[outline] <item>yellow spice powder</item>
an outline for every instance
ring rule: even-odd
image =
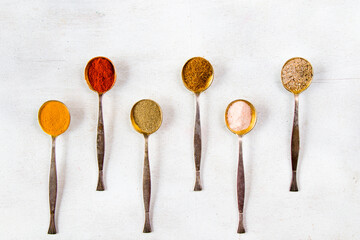
[[[41,107],[39,111],[38,117],[40,125],[44,131],[48,134],[52,136],[57,136],[61,134],[66,131],[69,125],[70,121],[70,114],[67,108],[63,103],[58,101],[53,100],[51,101],[45,102]]]

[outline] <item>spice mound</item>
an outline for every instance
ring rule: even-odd
[[[226,119],[229,127],[232,131],[237,132],[247,129],[250,126],[252,118],[252,110],[251,108],[246,102],[242,101],[236,101],[230,105],[227,111]]]
[[[41,107],[39,111],[38,117],[39,119],[39,123],[43,130],[48,134],[52,136],[57,136],[61,134],[66,131],[69,125],[70,121],[70,114],[66,106],[62,103],[58,101],[49,101],[44,103]]]
[[[158,104],[155,102],[151,100],[145,99],[146,100],[141,100],[134,105],[131,112],[132,118],[131,116],[132,121],[135,126],[136,130],[140,132],[140,133],[149,134],[153,133],[158,130],[161,124],[162,120],[162,115],[161,110]]]
[[[113,64],[107,59],[102,57],[98,57],[91,60],[88,65],[88,68],[87,72],[88,76],[88,82],[91,86],[92,89],[100,93],[103,93],[109,90],[113,85],[115,81],[115,70]]]
[[[203,58],[199,57],[195,57],[187,61],[184,66],[182,71],[182,75],[183,81],[186,87],[190,90],[194,92],[200,92],[206,90],[210,85],[212,81],[213,77],[213,69],[210,63],[210,62]]]
[[[287,90],[292,92],[295,93],[299,93],[304,90],[310,85],[313,75],[313,70],[311,64],[306,60],[302,58],[294,58],[287,61],[283,67],[281,74],[282,78],[282,82],[284,86]]]

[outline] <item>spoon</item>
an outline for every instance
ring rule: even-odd
[[[143,196],[145,212],[145,222],[143,232],[148,233],[152,231],[151,228],[149,212],[150,207],[151,187],[151,182],[150,169],[148,149],[148,139],[149,135],[157,131],[161,125],[162,121],[162,112],[160,106],[154,101],[148,99],[144,99],[137,102],[132,108],[130,116],[132,125],[133,125],[134,129],[143,135],[145,139],[145,154],[144,158],[143,181]]]
[[[98,93],[99,99],[99,114],[98,118],[97,139],[97,154],[98,162],[99,174],[98,178],[97,191],[104,191],[103,172],[103,167],[105,148],[104,128],[102,108],[102,97],[104,93],[111,89],[115,82],[116,78],[115,68],[112,62],[108,58],[102,57],[95,57],[88,62],[85,69],[85,79],[90,89]],[[90,70],[92,74],[88,75]]]
[[[313,74],[313,69],[311,65],[308,61],[304,59],[299,57],[295,57],[288,60],[284,65],[281,72],[281,77],[282,83],[285,89],[293,93],[295,98],[295,105],[293,125],[291,143],[291,152],[292,174],[292,178],[291,182],[290,191],[298,191],[298,188],[296,179],[296,175],[298,162],[298,158],[300,146],[299,126],[298,121],[298,116],[299,94],[303,91],[308,88],[312,80]]]
[[[201,131],[200,116],[199,99],[200,93],[206,90],[211,84],[213,80],[213,68],[209,61],[201,57],[195,57],[188,60],[183,67],[182,72],[182,77],[183,83],[187,89],[195,93],[196,103],[196,111],[194,133],[194,153],[196,173],[196,177],[194,191],[201,191],[202,189],[200,178],[201,146],[202,148],[201,139]]]
[[[56,169],[55,146],[55,141],[56,137],[66,131],[70,123],[70,114],[66,106],[61,102],[55,100],[51,100],[44,103],[40,108],[38,114],[38,120],[41,127],[45,133],[51,135],[52,139],[52,144],[51,163],[50,167],[49,188],[49,194],[50,216],[50,222],[48,232],[48,234],[56,234],[55,217],[55,212],[57,192],[57,174]]]
[[[225,112],[225,121],[227,126],[230,131],[238,135],[239,143],[239,158],[238,162],[237,183],[237,192],[238,206],[239,216],[238,233],[245,233],[245,230],[243,222],[244,203],[245,193],[245,181],[243,161],[242,142],[242,136],[251,131],[254,126],[256,122],[256,112],[254,106],[249,102],[245,100],[240,99],[234,101],[229,104]]]

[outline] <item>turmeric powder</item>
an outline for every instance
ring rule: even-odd
[[[44,132],[45,132],[50,135],[55,137],[61,134],[66,131],[69,125],[70,121],[70,114],[66,106],[62,102],[54,100],[52,100],[44,103],[39,110],[38,117],[39,123]]]

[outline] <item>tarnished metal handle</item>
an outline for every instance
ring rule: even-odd
[[[196,175],[196,179],[194,189],[194,191],[201,191],[202,189],[200,178],[200,173],[201,153],[202,146],[201,139],[201,129],[200,116],[199,97],[200,93],[196,93],[196,114],[195,118],[194,137],[194,155],[195,161]]]
[[[148,233],[152,231],[151,228],[149,212],[150,207],[151,189],[151,184],[150,167],[148,153],[148,135],[144,134],[145,142],[145,152],[144,159],[143,180],[143,196],[145,212],[145,222],[143,231],[144,233]]]
[[[245,183],[244,168],[243,161],[242,142],[242,137],[243,136],[239,135],[239,156],[238,163],[237,182],[237,196],[238,200],[239,220],[238,228],[237,232],[240,233],[245,233],[245,230],[243,222],[244,199],[245,195]]]
[[[52,144],[51,163],[50,167],[49,188],[49,195],[50,215],[50,222],[48,232],[48,234],[56,234],[55,215],[56,202],[57,194],[57,173],[56,168],[55,147],[55,141],[56,137],[52,136]]]
[[[294,94],[295,100],[295,105],[294,116],[292,133],[291,144],[291,153],[292,173],[292,178],[291,182],[290,191],[298,191],[298,188],[296,178],[298,159],[300,144],[299,128],[298,117],[298,104],[299,106],[298,94]]]
[[[98,119],[97,138],[97,152],[98,164],[99,174],[98,178],[97,191],[104,191],[103,172],[104,152],[105,147],[104,130],[103,116],[102,107],[102,93],[99,93],[99,114]]]

